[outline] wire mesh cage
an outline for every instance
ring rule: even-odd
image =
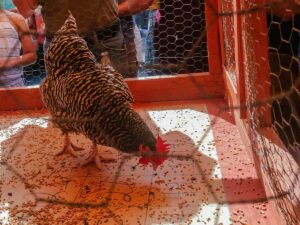
[[[232,56],[234,48],[233,39],[233,35],[228,30],[234,29],[235,31],[240,28],[234,25],[233,18],[222,18],[224,34],[225,73],[229,74],[226,79],[230,79],[230,84],[236,89],[236,81],[241,76],[245,76],[238,84],[239,92],[244,92],[245,100],[238,103],[247,106],[247,114],[244,118],[254,154],[257,160],[267,186],[277,198],[277,206],[283,214],[287,224],[299,224],[299,140],[300,135],[299,110],[299,46],[300,40],[298,6],[294,1],[271,2],[253,1],[241,1],[240,5],[233,0],[222,4],[230,8],[234,4],[237,10],[233,10],[236,20],[241,22],[241,32],[240,41],[242,45],[242,55],[241,59],[244,69],[244,74],[235,70],[232,76],[232,69],[236,65]],[[234,64],[228,67],[228,61]],[[228,20],[231,24],[228,29]]]
[[[44,55],[46,50],[42,45],[48,46],[56,30],[62,25],[63,19],[58,20],[51,15],[61,15],[66,12],[66,8],[73,9],[75,16],[79,18],[78,23],[78,30],[86,40],[89,47],[95,55],[98,61],[101,57],[101,52],[107,52],[112,64],[122,73],[124,77],[133,77],[155,75],[174,75],[184,73],[196,73],[208,71],[208,56],[206,36],[204,35],[199,42],[199,35],[205,32],[206,26],[204,1],[196,1],[178,2],[174,5],[173,2],[163,1],[150,8],[142,13],[132,16],[120,16],[120,21],[108,26],[108,20],[116,20],[113,10],[105,12],[106,16],[95,15],[100,18],[95,23],[88,19],[82,19],[87,14],[92,14],[87,10],[77,10],[75,7],[58,3],[53,7],[49,6],[41,0],[41,4],[46,4],[47,9],[44,13],[44,18],[46,21],[46,40],[43,33],[45,24],[41,15],[41,8],[37,9],[27,20],[31,32],[37,47],[37,60],[34,64],[24,67],[22,76],[25,86],[38,85],[45,76],[44,60]],[[123,49],[119,54],[112,51],[117,42],[113,43],[106,43],[111,36],[120,42],[116,49]],[[94,25],[96,32],[91,35],[87,33]],[[108,27],[99,33],[97,26]],[[7,6],[9,1],[6,1],[4,5],[7,9],[13,8],[13,5]],[[98,6],[100,11],[102,6]],[[120,28],[121,34],[118,33]]]
[[[102,44],[108,37],[114,35],[121,29],[124,40],[121,44],[125,59],[119,64],[107,61],[116,66],[126,64],[128,74],[124,77],[147,76],[166,74],[170,75],[191,73],[210,72],[216,69],[210,66],[209,60],[218,61],[208,47],[209,43],[208,37],[213,26],[219,27],[220,32],[215,43],[220,43],[223,54],[222,64],[223,68],[224,81],[227,85],[226,95],[233,99],[230,107],[234,112],[235,120],[241,120],[245,127],[247,135],[251,142],[251,148],[269,196],[255,201],[264,202],[273,199],[287,224],[299,224],[300,204],[300,174],[299,170],[300,158],[300,61],[300,34],[299,3],[293,0],[279,1],[264,1],[254,0],[244,1],[232,0],[216,1],[212,0],[204,1],[200,0],[174,1],[163,0],[144,12],[134,16],[128,16],[120,18],[121,22],[85,38],[86,42],[95,55],[97,61],[101,62],[101,56],[107,55],[100,53],[107,52],[114,59],[113,53],[109,53],[110,48]],[[33,34],[37,44],[37,59],[36,63],[23,68],[22,78],[25,85],[39,84],[46,75],[44,60],[44,53],[45,41],[42,29],[44,25],[39,10],[30,19],[29,24],[31,30],[23,35]],[[77,206],[107,208],[105,204],[96,205],[92,204],[68,203],[58,200],[40,198],[35,195],[37,200],[50,203]],[[58,4],[54,4],[52,11],[64,9],[69,7]],[[82,28],[94,25],[84,21],[77,25]],[[46,41],[50,43],[53,33],[46,33]],[[91,13],[80,9],[78,15]],[[2,162],[9,170],[14,171],[6,162]],[[207,21],[208,16],[207,11],[214,15]],[[194,160],[193,155],[184,158]],[[203,86],[196,84],[201,91]],[[26,180],[22,176],[22,181],[27,184]],[[0,73],[6,69],[0,68]],[[220,111],[224,110],[220,104]],[[123,164],[127,159],[122,159]],[[114,191],[115,185],[110,190]]]

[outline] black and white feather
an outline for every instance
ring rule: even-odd
[[[133,110],[132,106],[133,98],[121,74],[117,73],[113,68],[108,65],[102,65],[96,62],[94,55],[89,50],[85,41],[78,35],[75,18],[70,14],[63,26],[58,31],[49,45],[45,57],[47,76],[43,81],[40,88],[43,101],[50,113],[54,124],[58,127],[66,134],[71,132],[83,134],[90,139],[96,144],[111,146],[124,152],[131,153],[137,152],[140,144],[147,146],[153,151],[156,150],[155,145],[156,141],[154,136],[141,117]]]

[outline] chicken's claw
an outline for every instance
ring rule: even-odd
[[[77,146],[72,143],[71,142],[69,137],[68,134],[65,134],[65,141],[63,149],[54,155],[58,156],[65,153],[68,153],[75,157],[77,157],[77,155],[76,151],[81,151],[85,149],[82,148]]]

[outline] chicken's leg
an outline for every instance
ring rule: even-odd
[[[98,169],[101,169],[101,159],[98,153],[97,149],[97,145],[94,141],[91,148],[92,149],[92,153],[88,156],[87,161],[83,164],[86,165],[87,165],[93,162],[95,162],[96,165]]]
[[[62,150],[56,154],[56,156],[66,153],[68,153],[75,157],[77,157],[77,155],[76,151],[80,151],[84,149],[79,147],[78,147],[72,143],[71,143],[68,133],[65,134],[64,146]]]
[[[85,165],[89,164],[93,162],[95,162],[96,165],[98,169],[101,169],[101,163],[102,161],[107,162],[116,162],[116,159],[112,158],[104,158],[99,155],[97,148],[97,145],[94,141],[91,148],[92,149],[92,153],[88,156],[87,161],[83,164]]]

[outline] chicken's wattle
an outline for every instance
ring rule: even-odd
[[[167,159],[167,155],[169,152],[169,144],[165,143],[167,141],[163,140],[160,136],[158,136],[156,142],[156,149],[157,151],[151,154],[146,154],[151,152],[152,151],[148,148],[141,148],[140,150],[140,154],[142,155],[139,161],[139,163],[145,166],[147,166],[149,163],[152,164],[153,169],[156,170],[158,166],[163,164],[163,162]]]

